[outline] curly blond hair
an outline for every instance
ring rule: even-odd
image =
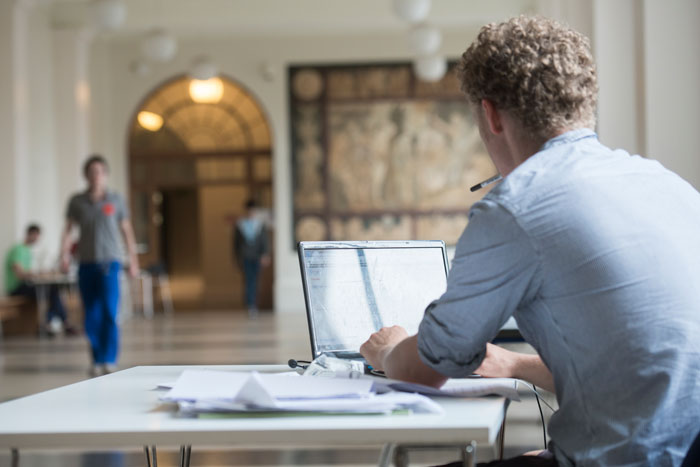
[[[581,34],[548,18],[520,16],[501,23],[492,23],[482,27],[476,39],[463,54],[458,70],[462,90],[471,102],[478,104],[484,99],[488,99],[499,109],[508,111],[522,123],[525,130],[537,137],[547,139],[561,131],[579,127],[595,128],[598,89],[595,63],[591,53],[589,40]]]

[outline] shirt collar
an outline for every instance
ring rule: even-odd
[[[540,149],[538,152],[544,151],[553,147],[574,142],[575,141],[591,137],[597,137],[596,133],[592,130],[588,128],[581,128],[566,132],[548,140]]]

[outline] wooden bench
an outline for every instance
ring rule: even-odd
[[[37,328],[37,321],[36,314],[33,303],[29,300],[23,297],[13,297],[0,297],[0,338],[6,335],[31,334],[35,333]]]

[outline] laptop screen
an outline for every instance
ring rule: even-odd
[[[416,333],[426,308],[432,301],[440,297],[446,289],[447,265],[443,242],[396,242],[397,247],[380,247],[392,242],[377,242],[377,246],[316,248],[304,246],[300,251],[314,357],[324,352],[341,351],[357,351],[372,333],[384,326],[401,325],[411,334]]]

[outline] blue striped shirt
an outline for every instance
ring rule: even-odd
[[[458,377],[470,374],[484,358],[485,346],[509,317],[514,316],[525,339],[534,347],[553,374],[559,407],[548,425],[555,456],[560,465],[679,465],[700,427],[700,195],[691,185],[656,162],[603,146],[591,130],[577,129],[552,139],[516,169],[471,209],[468,225],[458,243],[445,294],[428,308],[417,337],[421,360],[446,376]]]

